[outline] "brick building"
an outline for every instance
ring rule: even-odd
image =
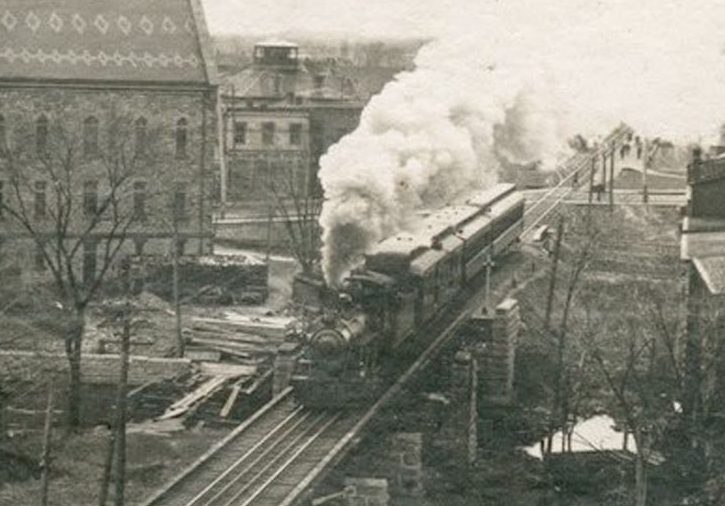
[[[64,156],[69,190],[67,208],[70,218],[66,238],[83,237],[83,276],[93,276],[104,238],[118,237],[117,246],[130,253],[168,253],[175,222],[179,240],[178,249],[191,255],[210,252],[212,235],[210,198],[212,177],[211,160],[215,143],[217,78],[209,36],[199,0],[125,0],[73,0],[33,2],[22,0],[0,0],[0,198],[8,206],[33,205],[35,213],[27,213],[36,228],[53,238],[59,204],[52,168]],[[18,249],[23,271],[44,270],[42,257],[24,227],[5,212],[0,227],[6,247],[9,240]],[[131,210],[135,219],[124,224],[122,236],[113,225],[118,210]],[[103,208],[113,190],[119,194],[118,209]],[[12,173],[25,177],[22,188],[13,185]],[[119,167],[131,167],[123,181],[119,182]]]
[[[255,203],[266,201],[265,182],[281,174],[289,179],[291,174],[300,192],[321,193],[316,178],[320,158],[330,146],[357,127],[364,104],[369,96],[369,90],[351,73],[331,63],[302,61],[297,44],[281,41],[270,41],[255,45],[252,64],[241,72],[224,78],[221,91],[223,110],[223,148],[225,155],[225,173],[222,178],[226,201],[233,203],[245,203],[255,208]]]

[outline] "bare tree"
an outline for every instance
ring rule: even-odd
[[[68,424],[72,430],[80,424],[81,350],[88,306],[98,293],[124,245],[134,224],[145,220],[145,196],[135,186],[135,178],[149,175],[156,162],[154,149],[157,132],[144,130],[140,133],[138,122],[110,113],[107,136],[100,137],[98,119],[90,118],[81,124],[76,120],[62,117],[17,127],[14,142],[2,147],[0,154],[0,171],[6,179],[7,190],[0,204],[0,210],[6,218],[5,237],[34,246],[36,254],[36,268],[46,270],[65,316],[64,344],[69,366]]]
[[[587,363],[587,352],[573,342],[570,335],[571,319],[577,296],[582,284],[582,277],[591,261],[600,233],[593,223],[590,205],[583,218],[575,214],[560,217],[547,297],[547,302],[543,326],[547,339],[551,341],[556,349],[555,370],[556,377],[553,385],[549,421],[549,429],[545,449],[547,454],[551,454],[554,433],[557,428],[561,428],[563,434],[562,443],[562,450],[573,426],[568,423],[570,418],[576,415],[578,406],[582,399],[582,371]],[[556,302],[557,285],[563,282],[564,299]],[[571,232],[576,234],[574,240],[564,241],[567,220]],[[559,307],[559,325],[552,325],[555,305]],[[558,269],[559,257],[565,257],[567,269]]]
[[[273,212],[282,218],[289,242],[291,252],[305,274],[311,273],[319,261],[320,231],[318,220],[322,205],[322,199],[313,195],[310,189],[309,174],[306,167],[297,167],[293,164],[283,164],[271,173],[266,182],[266,187],[273,205]]]

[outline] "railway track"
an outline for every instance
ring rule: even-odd
[[[408,380],[425,366],[447,341],[459,324],[473,312],[479,309],[485,298],[479,281],[477,292],[472,289],[461,297],[462,305],[456,311],[431,328],[426,347],[374,404],[358,411],[317,411],[306,409],[293,400],[290,387],[271,401],[172,481],[162,490],[145,502],[142,506],[291,506],[323,476],[324,472],[340,460],[352,446],[353,441],[382,407],[397,395]]]
[[[423,352],[375,403],[364,410],[353,412],[313,411],[296,403],[289,388],[272,400],[141,506],[291,506],[312,486],[319,480],[323,473],[343,457],[355,438],[383,405],[390,401],[410,378],[425,366],[447,341],[459,324],[481,305],[485,298],[482,290],[463,298],[466,302],[434,332]],[[600,151],[593,154],[577,155],[561,170],[568,170],[561,182],[528,207],[525,214],[525,234],[529,234],[573,189],[572,180]],[[629,130],[620,128],[607,146],[627,134]]]
[[[576,184],[588,180],[589,174],[592,169],[592,160],[601,156],[605,151],[609,151],[612,146],[620,142],[632,132],[631,128],[623,124],[605,138],[598,149],[590,153],[579,153],[571,157],[558,171],[564,176],[556,185],[548,190],[537,200],[527,205],[524,217],[524,230],[521,235],[521,241],[529,240],[536,229],[578,185]]]
[[[295,402],[288,389],[274,399],[187,469],[163,490],[145,502],[144,506],[249,506],[276,505],[283,501],[291,489],[305,476],[348,430],[355,418],[353,414],[325,412],[315,412],[304,408]]]

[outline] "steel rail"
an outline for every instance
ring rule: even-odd
[[[259,441],[223,473],[210,483],[206,488],[185,505],[188,506],[193,506],[216,486],[222,480],[230,474],[236,471],[240,465],[245,464],[247,460],[279,430],[300,413],[303,408],[302,405],[282,421],[270,432],[263,438]],[[253,460],[231,481],[224,486],[203,504],[203,506],[209,506],[232,486],[266,455],[273,449],[276,444],[282,441],[302,423],[306,420],[310,412],[306,412],[289,428],[284,432],[276,442]]]
[[[330,427],[339,417],[340,413],[338,412],[329,417],[329,419],[323,423],[322,427],[290,456],[279,469],[262,484],[247,501],[237,506],[248,506],[254,502],[264,490],[265,490],[292,464],[297,460],[300,455]],[[231,503],[228,503],[223,506],[231,506]]]
[[[281,402],[291,397],[292,387],[288,387],[277,395],[231,432],[212,446],[209,450],[182,471],[163,487],[141,504],[141,506],[154,506],[165,499],[171,494],[173,494],[174,488],[200,469],[206,463],[216,456],[243,433],[274,409],[279,407]]]

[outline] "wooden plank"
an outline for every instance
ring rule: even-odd
[[[235,384],[233,387],[231,392],[225,403],[225,404],[220,412],[220,416],[226,418],[229,414],[238,396],[241,389],[240,384]]]
[[[258,344],[265,344],[269,342],[269,340],[265,338],[232,330],[228,330],[220,328],[199,327],[195,325],[192,329],[192,336],[207,337],[217,337],[232,341],[246,342]]]
[[[201,372],[206,375],[212,376],[221,377],[225,380],[231,378],[243,376],[254,376],[257,372],[257,367],[249,365],[202,362],[201,365]]]
[[[185,350],[185,357],[190,359],[193,361],[203,361],[216,362],[220,361],[221,357],[221,352],[218,350],[207,349],[201,348],[196,349],[192,347],[187,347]]]
[[[230,378],[227,376],[215,376],[206,381],[199,387],[183,398],[171,405],[164,414],[157,418],[157,420],[164,420],[180,416],[188,411],[191,407],[207,398],[211,395],[226,382]]]

